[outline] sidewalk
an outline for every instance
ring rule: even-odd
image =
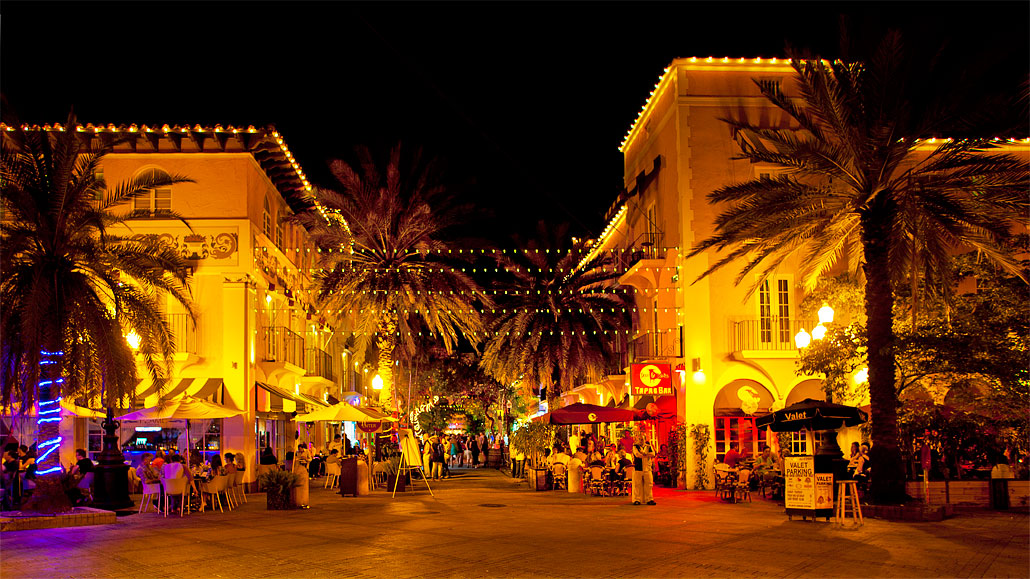
[[[657,506],[632,506],[626,498],[598,498],[564,492],[535,492],[492,469],[457,470],[455,478],[431,483],[436,496],[432,498],[421,481],[395,499],[380,491],[366,497],[342,497],[321,488],[322,480],[312,481],[311,510],[265,511],[264,494],[248,495],[249,502],[234,512],[194,514],[182,519],[148,514],[123,517],[114,525],[3,533],[0,573],[5,579],[25,577],[181,577],[191,579],[210,577],[658,577],[1026,577],[1030,566],[1030,528],[1027,514],[983,512],[967,514],[939,523],[903,523],[867,520],[864,527],[842,529],[825,522],[787,521],[780,506],[757,497],[752,503],[728,504],[716,500],[713,493],[655,488]]]

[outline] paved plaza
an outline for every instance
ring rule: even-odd
[[[626,498],[598,498],[562,492],[535,492],[494,470],[459,471],[456,477],[434,484],[435,499],[420,484],[394,500],[381,491],[366,497],[342,497],[321,489],[321,481],[313,481],[311,510],[265,511],[264,494],[249,495],[249,503],[232,512],[195,514],[182,519],[148,514],[122,517],[113,525],[0,533],[0,574],[4,579],[74,577],[197,578],[212,577],[691,577],[1024,577],[1030,575],[1028,514],[976,511],[938,523],[905,523],[869,520],[860,528],[841,528],[825,522],[788,521],[780,506],[756,496],[752,503],[728,504],[715,500],[713,493],[656,489],[657,506],[632,506]]]

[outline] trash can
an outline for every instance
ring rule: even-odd
[[[340,459],[340,465],[341,469],[339,485],[341,497],[349,495],[357,496],[358,492],[358,469],[356,456],[350,456]]]
[[[990,504],[992,509],[999,510],[1008,510],[1010,505],[1009,501],[1008,486],[1009,479],[1001,478],[992,478],[990,481]]]

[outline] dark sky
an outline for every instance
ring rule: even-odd
[[[0,6],[0,85],[11,111],[27,122],[62,121],[73,104],[81,122],[110,123],[275,124],[314,182],[327,182],[326,159],[348,154],[357,143],[383,149],[400,139],[446,161],[448,182],[465,184],[462,195],[494,213],[481,220],[485,230],[502,245],[508,233],[530,231],[538,219],[570,222],[572,234],[597,234],[603,226],[602,216],[621,188],[622,164],[618,146],[665,65],[678,56],[784,56],[787,44],[826,56],[837,56],[840,14],[849,14],[856,39],[875,39],[887,26],[902,27],[910,47],[946,46],[958,66],[987,72],[986,90],[1015,91],[1028,72],[1030,3],[947,2],[889,3],[776,2],[380,3],[100,3],[4,2]]]

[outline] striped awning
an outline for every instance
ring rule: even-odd
[[[133,407],[140,407],[146,406],[147,399],[160,394],[150,405],[155,405],[163,401],[171,400],[185,394],[219,404],[224,404],[225,396],[224,381],[220,378],[178,378],[155,381],[145,381],[140,384],[133,398]]]
[[[295,411],[299,413],[328,406],[324,401],[304,393],[291,392],[278,386],[256,382],[255,393],[255,408],[261,412],[291,412]]]

